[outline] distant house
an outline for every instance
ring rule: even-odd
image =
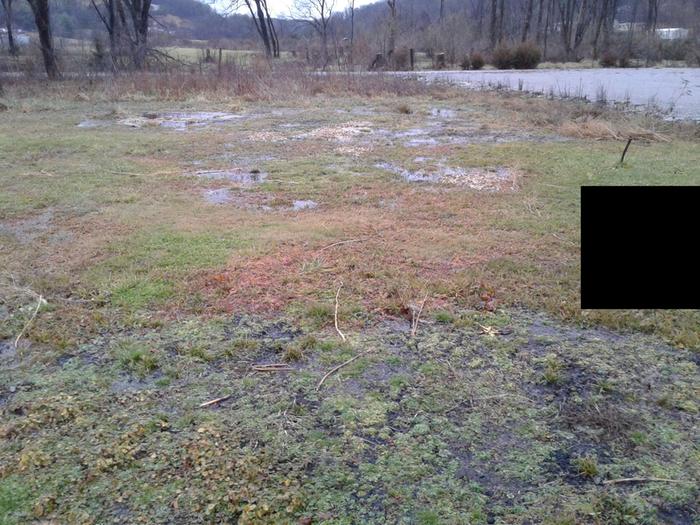
[[[14,40],[16,45],[21,46],[26,46],[30,44],[31,40],[30,36],[28,34],[22,33],[18,33],[14,35]]]
[[[644,24],[640,23],[620,22],[616,20],[613,25],[613,30],[620,32],[628,32],[632,31],[636,32],[644,29]]]
[[[689,34],[689,29],[683,28],[660,28],[656,30],[656,34],[660,39],[665,40],[683,40],[688,38]]]

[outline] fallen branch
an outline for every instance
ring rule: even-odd
[[[411,335],[413,338],[416,334],[420,320],[421,315],[428,297],[428,294],[426,294],[423,300],[417,313],[415,311],[412,307],[413,316],[412,317],[412,326]]]
[[[324,247],[318,251],[319,254],[327,250],[337,246],[354,243],[361,242],[369,239],[371,237],[368,237],[364,238],[352,239],[336,242]]]
[[[251,368],[255,371],[260,372],[272,372],[287,371],[291,371],[295,369],[284,363],[274,363],[272,364],[253,365]]]
[[[694,484],[694,482],[689,481],[672,479],[662,478],[646,478],[636,477],[634,478],[623,478],[603,481],[603,485],[626,483],[635,483],[658,482],[670,483],[685,484]]]
[[[346,341],[346,337],[343,333],[339,328],[338,318],[339,302],[339,294],[343,285],[342,281],[336,293],[335,299],[335,303],[334,320],[335,328],[337,332],[343,341],[344,342]]]
[[[370,350],[363,352],[348,360],[332,369],[327,373],[323,377],[318,384],[315,391],[320,391],[321,388],[325,381],[332,375],[344,367],[352,363],[369,352]]]
[[[22,329],[15,339],[14,344],[15,349],[17,348],[20,340],[29,327],[32,323],[36,317],[42,305],[47,303],[46,301],[41,294],[40,296],[39,294],[36,307],[30,319],[27,321]]]
[[[214,399],[210,401],[205,402],[199,405],[199,408],[203,408],[216,404],[223,402],[233,397],[233,394]]]

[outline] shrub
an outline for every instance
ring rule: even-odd
[[[629,55],[624,55],[619,57],[618,62],[618,67],[623,68],[627,68],[631,66],[630,59]]]
[[[604,52],[599,60],[599,66],[606,68],[611,68],[616,66],[618,58],[613,52],[608,50]]]
[[[470,56],[466,55],[461,59],[460,66],[462,70],[469,70],[471,66]]]
[[[537,67],[541,59],[541,53],[539,49],[535,44],[528,42],[523,42],[514,49],[512,56],[512,65],[517,69],[533,69]]]
[[[507,45],[501,44],[495,48],[492,54],[492,63],[496,68],[501,69],[508,69],[512,68],[513,64],[513,52]]]
[[[410,63],[410,50],[406,47],[401,47],[396,49],[391,57],[391,64],[393,69],[401,71],[409,69]]]
[[[471,64],[471,68],[474,70],[480,70],[485,66],[485,61],[482,55],[477,52],[473,52],[469,57]]]

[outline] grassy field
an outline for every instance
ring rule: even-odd
[[[698,428],[699,311],[580,311],[579,306],[579,189],[581,185],[700,184],[697,129],[580,106],[503,94],[461,93],[438,87],[400,96],[327,93],[311,86],[315,96],[222,97],[203,94],[169,100],[139,93],[110,100],[98,92],[44,96],[9,90],[0,117],[0,411],[0,523],[257,523],[578,524],[699,523],[700,446]],[[623,167],[616,166],[626,135],[638,136]]]

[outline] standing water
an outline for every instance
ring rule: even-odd
[[[563,70],[551,69],[525,70],[504,70],[440,72],[434,71],[420,73],[420,77],[428,81],[446,81],[474,89],[496,87],[543,94],[563,98],[575,97],[601,102],[628,103],[634,106],[649,106],[667,113],[670,118],[700,121],[700,68],[661,68],[615,69],[600,68]]]

